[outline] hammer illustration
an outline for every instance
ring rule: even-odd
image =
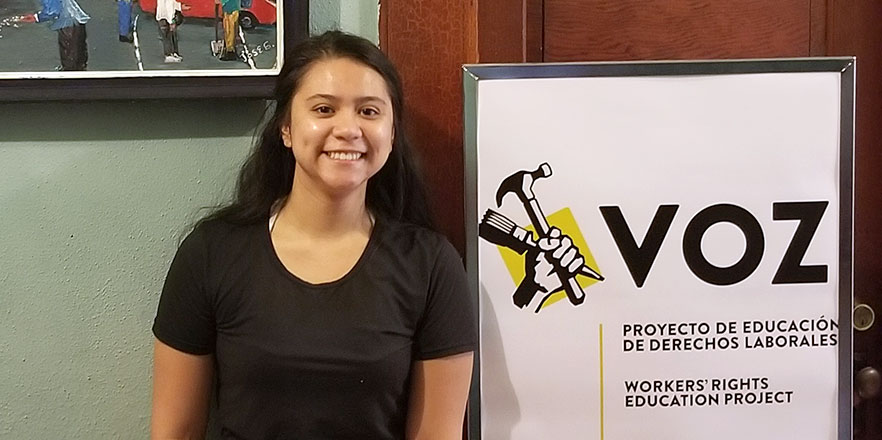
[[[496,194],[497,207],[501,206],[504,196],[510,193],[515,193],[522,202],[529,217],[540,238],[547,237],[550,229],[546,219],[536,199],[532,189],[533,184],[537,179],[550,177],[552,173],[549,163],[543,163],[535,171],[519,171],[504,179],[500,185]],[[575,277],[569,277],[563,269],[559,267],[556,271],[571,303],[575,305],[581,304],[585,298],[584,292]],[[515,294],[515,302],[518,307],[522,307],[529,303],[538,287],[530,283],[531,293],[527,294],[520,285]],[[521,285],[527,288],[527,283],[522,282]]]
[[[516,223],[505,216],[491,209],[488,209],[479,224],[479,235],[489,242],[501,246],[505,247],[519,254],[523,254],[528,251],[534,250],[538,250],[539,248],[533,237],[533,233],[517,225]],[[581,275],[601,281],[605,279],[600,273],[583,263],[576,274]]]

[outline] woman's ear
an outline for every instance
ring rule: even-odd
[[[283,143],[287,148],[291,148],[292,144],[291,138],[291,134],[290,125],[285,124],[287,125],[282,126],[281,131],[281,136]]]

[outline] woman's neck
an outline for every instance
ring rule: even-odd
[[[372,225],[372,220],[365,204],[365,187],[342,196],[336,197],[317,190],[302,182],[298,184],[296,177],[290,194],[279,211],[277,222],[281,222],[287,227],[309,235],[315,238],[332,237],[355,232],[362,232],[369,233]]]

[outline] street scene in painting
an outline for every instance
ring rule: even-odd
[[[277,63],[277,19],[281,14],[276,1],[268,0],[0,0],[0,74],[23,72],[37,73],[64,71],[106,71],[109,77],[120,71],[144,71],[146,75],[163,71],[259,70],[275,68]]]

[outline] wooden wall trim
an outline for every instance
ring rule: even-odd
[[[382,0],[380,8],[380,46],[399,69],[404,87],[406,116],[405,128],[421,159],[432,205],[440,229],[463,254],[464,248],[463,180],[462,131],[461,65],[474,58],[475,50],[473,25],[477,0],[468,0],[464,9],[462,0]]]
[[[809,49],[808,51],[810,56],[823,56],[827,54],[827,0],[810,0],[810,28]]]
[[[741,0],[737,1],[685,0],[545,0],[544,61],[584,61],[694,59],[804,57],[809,55],[810,14],[812,9],[809,0]]]
[[[524,34],[524,61],[534,63],[543,61],[544,45],[544,0],[524,0],[524,13],[525,21],[524,25],[525,29]]]
[[[479,61],[500,63],[505,62],[522,62],[525,58],[526,49],[525,44],[526,20],[527,4],[537,2],[529,0],[481,0],[477,2],[478,32],[477,37]]]
[[[465,247],[463,183],[464,178],[461,65],[479,62],[520,62],[525,60],[525,25],[527,6],[534,8],[543,0],[382,0],[380,6],[380,46],[400,70],[404,88],[407,114],[406,129],[421,157],[433,207],[441,230],[463,255]],[[538,33],[535,20],[530,35]],[[531,51],[536,52],[534,41],[529,47]],[[536,11],[530,8],[532,18]]]

